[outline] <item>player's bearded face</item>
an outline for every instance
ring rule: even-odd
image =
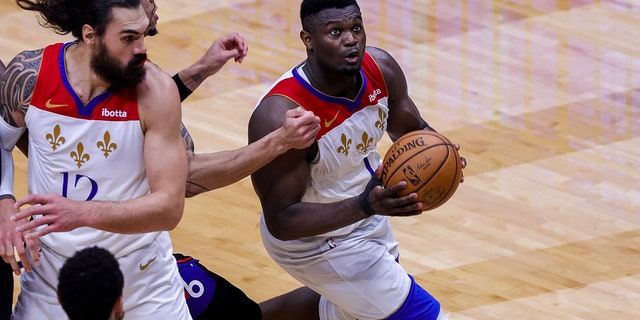
[[[147,58],[147,54],[136,54],[124,67],[120,61],[109,54],[105,44],[101,39],[98,43],[98,49],[92,57],[91,60],[91,67],[99,78],[111,84],[111,87],[114,89],[136,85],[140,83],[145,77],[146,73],[144,67],[144,63]]]

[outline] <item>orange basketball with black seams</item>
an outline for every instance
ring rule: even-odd
[[[440,206],[450,199],[459,185],[462,174],[462,164],[460,156],[452,143],[443,135],[433,131],[425,130],[418,130],[407,133],[396,140],[390,147],[384,157],[383,163],[382,182],[385,187],[397,184],[403,180],[407,182],[407,187],[398,192],[398,196],[404,196],[414,192],[418,194],[419,201],[423,202],[423,210],[431,210]]]

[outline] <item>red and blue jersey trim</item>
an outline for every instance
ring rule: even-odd
[[[280,95],[286,97],[306,109],[312,111],[324,121],[318,134],[319,138],[341,124],[353,114],[358,111],[368,106],[377,104],[379,99],[388,96],[387,87],[381,71],[379,67],[369,53],[365,52],[362,65],[360,72],[362,79],[362,85],[354,100],[346,98],[330,96],[319,91],[304,80],[297,70],[299,65],[292,69],[292,77],[283,79],[270,90],[265,97],[272,95]]]
[[[93,98],[85,105],[69,83],[64,56],[66,48],[74,42],[68,43],[58,43],[45,47],[43,54],[40,68],[31,102],[32,106],[53,113],[76,118],[95,120],[120,121],[139,120],[137,97],[137,87],[125,88],[115,91],[108,90]]]

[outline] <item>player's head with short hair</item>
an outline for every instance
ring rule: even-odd
[[[51,28],[58,34],[66,34],[70,33],[78,39],[82,39],[82,29],[84,25],[88,25],[95,29],[98,36],[101,36],[105,31],[108,24],[112,18],[112,8],[128,8],[132,9],[139,6],[141,0],[16,0],[17,5],[26,10],[35,11],[39,13],[42,19],[40,22],[43,26]]]
[[[314,16],[323,10],[335,8],[340,9],[345,8],[351,6],[356,6],[359,10],[359,6],[356,0],[303,0],[300,11],[300,16],[302,25],[304,31],[310,31],[312,26],[309,22],[310,18]]]
[[[59,274],[58,293],[58,299],[70,320],[97,320],[122,319],[123,313],[120,306],[124,282],[123,275],[119,267],[119,263],[111,253],[105,249],[96,246],[83,249],[77,252],[63,264]]]

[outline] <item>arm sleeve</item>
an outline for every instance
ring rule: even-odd
[[[13,195],[14,179],[14,167],[12,155],[12,152],[3,148],[0,148],[0,199],[11,198],[15,199]]]
[[[21,136],[24,132],[26,128],[25,127],[19,128],[9,125],[4,119],[0,118],[0,148],[10,151],[12,150]]]
[[[17,128],[10,125],[3,119],[0,119],[0,199],[9,198],[13,198],[14,176],[14,165],[12,155],[12,151],[15,145],[26,128]]]

